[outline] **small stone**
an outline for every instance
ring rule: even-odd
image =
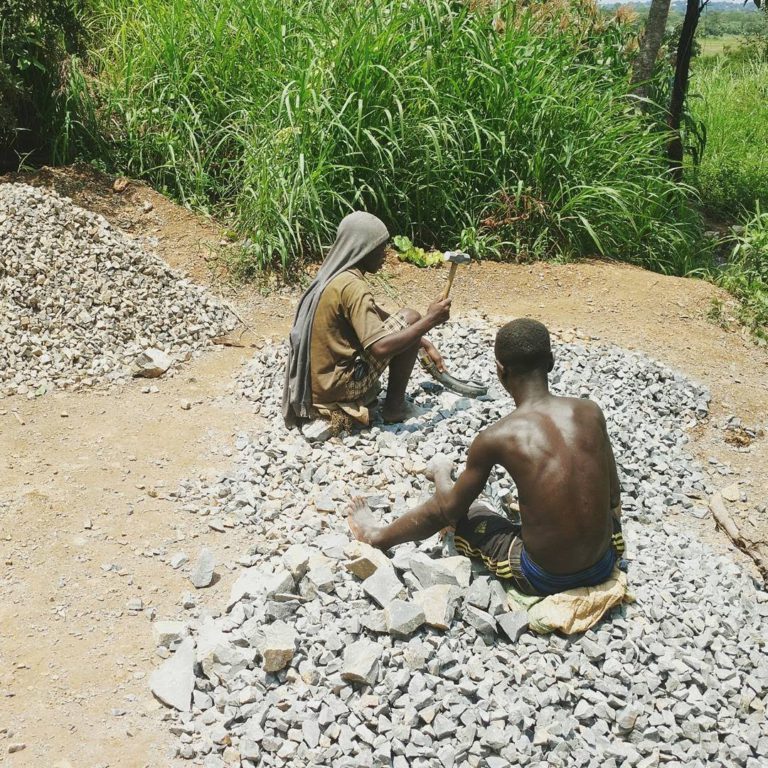
[[[391,564],[386,567],[380,567],[370,576],[362,582],[363,590],[377,603],[384,608],[388,606],[392,601],[404,595],[404,588],[402,583],[397,576]]]
[[[304,741],[310,749],[316,748],[319,744],[321,734],[319,726],[316,720],[312,719],[302,721],[302,736]]]
[[[722,489],[720,493],[722,497],[726,500],[730,502],[735,502],[739,501],[741,497],[741,492],[738,483],[734,483],[729,485]]]
[[[137,612],[142,610],[144,606],[142,598],[133,598],[127,601],[126,606],[127,610]]]
[[[171,366],[174,360],[167,353],[155,348],[148,348],[139,355],[134,362],[133,377],[156,378],[162,376]]]
[[[266,585],[266,577],[263,571],[254,567],[243,570],[231,588],[229,599],[225,610],[229,611],[242,599],[248,597],[254,597],[264,592]]]
[[[150,675],[150,690],[161,702],[182,712],[188,712],[191,708],[191,699],[195,681],[194,665],[195,661],[195,648],[193,638],[186,638],[179,646],[174,655],[166,661]]]
[[[153,622],[152,627],[153,638],[156,645],[163,646],[168,648],[181,639],[187,633],[187,626],[184,622],[163,620]]]
[[[424,610],[418,604],[397,599],[392,601],[385,609],[385,617],[387,626],[387,630],[392,636],[402,638],[407,637],[412,634],[424,624],[426,619]]]
[[[330,566],[326,565],[322,565],[314,568],[310,568],[305,577],[310,584],[319,592],[329,593],[333,591],[335,586],[334,574]]]
[[[169,563],[173,569],[177,569],[185,565],[188,561],[188,556],[183,552],[178,552],[171,556]]]
[[[345,650],[341,678],[348,682],[374,685],[378,675],[378,663],[383,651],[382,647],[377,643],[364,638],[349,645]]]
[[[305,438],[310,442],[324,442],[332,437],[333,433],[330,421],[322,419],[316,419],[304,425],[301,430]]]
[[[479,634],[488,636],[496,633],[496,620],[489,614],[471,605],[465,605],[463,609],[463,616],[464,620],[476,629]]]
[[[297,582],[301,580],[307,572],[312,551],[304,545],[300,544],[291,544],[282,555],[283,562],[292,576]]]
[[[20,752],[26,749],[26,744],[22,742],[17,742],[9,744],[8,749],[8,754],[12,754]]]
[[[282,621],[277,621],[263,628],[263,633],[258,643],[260,652],[263,658],[263,669],[268,672],[277,672],[286,667],[292,660],[295,654],[296,632],[294,628]]]
[[[414,602],[421,606],[425,615],[425,623],[432,627],[442,630],[447,630],[451,625],[461,593],[457,587],[446,584],[438,584],[423,590],[417,591],[413,596]]]
[[[641,710],[635,706],[627,706],[616,714],[616,723],[620,730],[626,733],[630,732],[634,729],[637,719],[641,713]]]
[[[363,542],[355,541],[352,545],[345,548],[345,553],[350,559],[345,564],[346,569],[363,581],[375,573],[378,568],[383,567],[391,567],[391,563],[388,557],[381,551]]]
[[[488,609],[490,598],[490,585],[488,577],[479,576],[474,579],[466,593],[465,600],[470,604],[484,611]]]
[[[203,548],[200,552],[196,563],[190,575],[190,580],[197,589],[205,588],[211,584],[214,575],[215,561],[214,556],[211,550],[207,548]]]
[[[190,401],[186,399],[183,399],[179,401],[179,405],[182,410],[188,411],[191,409],[192,405]]]
[[[496,620],[500,628],[512,642],[518,642],[520,638],[526,631],[529,625],[527,611],[523,610],[518,610],[502,613],[496,616]]]

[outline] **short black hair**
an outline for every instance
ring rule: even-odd
[[[541,322],[528,318],[519,318],[504,325],[497,333],[495,341],[495,354],[498,361],[507,371],[518,374],[524,374],[536,370],[551,371],[554,363],[548,329]]]

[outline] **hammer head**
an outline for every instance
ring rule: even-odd
[[[470,255],[464,252],[458,251],[446,251],[443,257],[445,262],[453,264],[468,264],[471,260]]]

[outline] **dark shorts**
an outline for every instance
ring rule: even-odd
[[[520,537],[521,527],[507,518],[498,514],[487,505],[481,502],[472,505],[466,517],[461,520],[456,527],[455,536],[455,545],[458,552],[469,557],[481,560],[489,570],[499,578],[512,581],[516,589],[524,594],[538,596],[549,594],[556,590],[541,591],[532,584],[524,573],[522,564],[524,547]],[[623,554],[624,548],[620,523],[614,521],[611,551],[617,557]]]

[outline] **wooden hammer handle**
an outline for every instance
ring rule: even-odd
[[[450,293],[452,285],[456,272],[458,264],[452,261],[450,268],[448,280],[442,296],[443,300],[447,299]]]

